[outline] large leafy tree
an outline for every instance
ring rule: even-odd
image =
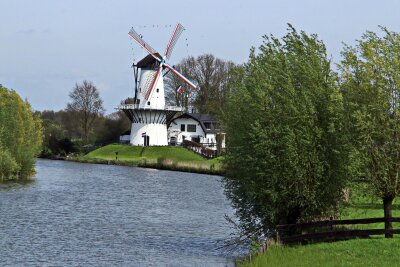
[[[188,57],[182,60],[176,67],[186,76],[198,85],[198,90],[194,91],[190,89],[187,85],[174,75],[168,75],[167,86],[167,98],[168,102],[187,108],[194,107],[198,112],[219,115],[221,108],[223,108],[229,94],[231,78],[231,72],[235,65],[233,62],[217,58],[211,54],[205,54],[197,57]],[[181,85],[185,88],[182,93],[176,92],[176,87]]]
[[[39,153],[42,141],[42,126],[40,118],[33,115],[30,105],[27,101],[23,101],[15,91],[6,89],[0,85],[0,181],[10,179],[21,177],[26,177],[34,173],[35,156]]]
[[[392,205],[394,198],[400,194],[400,71],[400,35],[382,27],[382,37],[373,32],[366,32],[354,47],[346,46],[342,54],[343,58],[340,66],[341,72],[341,84],[349,119],[354,147],[352,155],[359,168],[354,168],[355,174],[358,179],[368,184],[374,195],[382,199],[384,208],[384,215],[388,220],[392,215]],[[387,220],[385,224],[385,229],[392,229],[392,224]],[[387,233],[386,237],[392,237],[391,233]]]
[[[337,86],[336,74],[331,70],[331,63],[327,56],[325,46],[316,36],[297,31],[289,25],[288,33],[281,40],[272,36],[264,38],[264,43],[260,46],[258,55],[253,48],[249,60],[243,67],[236,70],[233,76],[234,81],[231,94],[224,112],[224,118],[227,140],[226,175],[224,179],[227,196],[231,199],[237,215],[240,220],[240,227],[246,236],[261,234],[271,234],[278,223],[293,223],[336,215],[342,199],[343,189],[346,185],[347,155],[346,135],[344,133],[344,115],[342,97]]]

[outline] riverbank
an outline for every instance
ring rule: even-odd
[[[382,236],[375,236],[371,238],[325,243],[305,245],[295,245],[291,246],[275,245],[270,246],[265,253],[255,256],[250,262],[245,261],[238,265],[244,267],[249,267],[270,266],[274,267],[281,266],[381,266],[397,266],[400,261],[400,237],[396,234],[394,239],[386,239]],[[383,206],[381,201],[368,199],[360,196],[353,196],[349,205],[342,214],[341,219],[355,219],[364,218],[383,217]],[[396,198],[393,208],[393,217],[400,217],[400,201]],[[364,226],[359,226],[359,228],[365,227],[381,229],[384,227],[383,223],[377,223]],[[398,228],[400,223],[393,223],[394,228]]]
[[[68,160],[86,163],[107,164],[129,166],[149,168],[187,172],[221,175],[225,173],[222,164],[222,157],[220,157],[208,160],[190,150],[180,147],[164,146],[166,147],[143,147],[124,145],[115,145],[108,145],[95,150],[83,156],[65,158]]]

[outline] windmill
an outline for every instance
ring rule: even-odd
[[[121,105],[118,109],[122,110],[128,116],[132,123],[130,142],[133,145],[168,145],[167,136],[167,126],[176,113],[183,110],[179,107],[165,105],[164,83],[163,78],[170,71],[194,90],[198,87],[165,60],[169,60],[177,42],[184,29],[182,25],[178,23],[175,27],[163,57],[147,43],[143,40],[142,36],[136,32],[133,28],[129,31],[129,36],[137,42],[142,48],[146,50],[149,54],[137,63],[133,65],[134,70],[135,88],[134,104],[129,104]]]

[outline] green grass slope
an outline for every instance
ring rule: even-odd
[[[164,147],[145,147],[142,156],[147,159],[152,159],[156,160],[160,158],[162,158],[172,160],[177,162],[181,161],[192,162],[197,162],[206,161],[203,157],[199,155],[194,152],[184,148],[182,147],[166,146]]]
[[[108,145],[103,147],[102,147],[93,151],[89,153],[82,158],[87,159],[92,159],[111,160],[115,160],[116,158],[116,154],[114,153],[118,152],[118,158],[119,160],[136,162],[136,161],[140,161],[140,154],[142,150],[142,147],[129,146],[125,145]]]
[[[281,267],[306,266],[314,267],[322,266],[326,267],[335,266],[358,266],[362,267],[373,266],[400,266],[400,238],[386,239],[382,238],[364,239],[359,239],[329,243],[324,243],[300,246],[286,247],[273,246],[267,252],[257,257],[250,263],[242,265],[248,267],[260,267],[277,266]]]
[[[222,156],[208,161],[198,154],[182,147],[167,146],[153,147],[143,147],[124,145],[115,145],[108,145],[95,150],[80,158],[77,160],[94,163],[108,163],[106,161],[117,164],[124,164],[137,166],[158,168],[162,169],[179,170],[183,171],[220,174],[223,172],[222,167]],[[116,160],[116,152],[118,152],[118,160]]]

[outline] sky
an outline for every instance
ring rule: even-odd
[[[400,1],[394,0],[330,0],[252,0],[244,1],[226,0],[170,1],[104,0],[0,0],[0,84],[10,89],[16,90],[22,97],[30,102],[34,110],[59,110],[65,108],[69,100],[69,93],[77,83],[87,80],[91,80],[99,90],[107,113],[112,113],[121,100],[133,95],[132,63],[147,55],[127,34],[131,27],[135,28],[151,46],[163,54],[175,24],[179,22],[186,28],[176,46],[170,61],[172,65],[189,56],[195,56],[210,53],[219,58],[240,64],[246,62],[252,46],[257,47],[262,44],[262,36],[272,34],[277,37],[281,37],[287,32],[287,23],[291,23],[297,30],[303,30],[310,34],[315,33],[323,40],[334,62],[340,62],[340,52],[344,43],[351,45],[367,30],[379,31],[378,25],[386,26],[392,31],[400,32]]]

